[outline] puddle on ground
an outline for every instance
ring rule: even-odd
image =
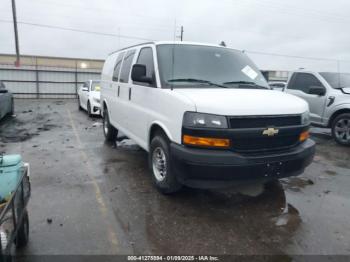
[[[24,124],[23,122],[15,118],[10,118],[11,117],[4,119],[4,120],[0,125],[0,141],[4,143],[9,143],[22,142],[27,140],[35,136],[39,135],[39,133],[37,132],[32,132],[25,128],[21,128]]]
[[[245,250],[243,254],[269,253],[273,250],[283,249],[290,240],[292,235],[297,229],[301,222],[300,214],[296,208],[286,202],[285,194],[282,186],[278,183],[268,186],[261,195],[254,197],[245,196],[226,190],[200,190],[192,189],[183,191],[176,195],[169,197],[160,196],[156,199],[149,200],[142,203],[146,213],[146,237],[154,252],[178,254],[189,252],[230,254],[235,250]],[[133,228],[135,224],[131,223],[129,228]],[[148,194],[151,199],[153,194]]]
[[[22,142],[30,139],[35,136],[39,135],[43,131],[48,131],[58,126],[51,124],[47,123],[51,121],[49,114],[32,114],[33,110],[26,110],[23,114],[16,117],[16,118],[12,117],[8,117],[4,119],[0,122],[0,142],[5,143],[11,143]],[[26,113],[30,112],[30,116]]]
[[[139,151],[142,149],[136,144],[135,143],[135,142],[130,139],[124,139],[121,141],[116,141],[116,146],[118,149],[122,149],[134,151]]]
[[[337,172],[331,170],[327,170],[324,172],[328,175],[333,176],[337,175]]]
[[[275,225],[280,227],[281,226],[286,226],[296,228],[301,223],[301,219],[299,213],[299,212],[295,207],[288,203],[286,203],[286,205],[281,215],[277,217],[272,219],[273,222],[275,222]]]
[[[314,158],[314,162],[323,165],[334,165],[338,167],[345,168],[350,168],[350,148],[348,147],[343,146],[339,145],[334,141],[333,141],[329,143],[325,143],[319,142],[321,143],[316,146],[316,155]]]
[[[290,178],[285,178],[280,180],[283,186],[286,190],[289,190],[295,192],[299,192],[304,188],[307,186],[309,186],[314,185],[314,184],[313,180],[307,178],[299,177],[288,177]]]

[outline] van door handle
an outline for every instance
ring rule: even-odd
[[[131,100],[131,87],[129,87],[129,100]]]
[[[118,98],[120,94],[120,86],[118,86],[117,93]]]

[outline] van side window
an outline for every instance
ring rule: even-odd
[[[133,58],[135,54],[135,50],[131,50],[127,52],[124,58],[124,59],[121,70],[120,77],[119,81],[123,83],[127,83],[129,79],[130,72]]]
[[[154,74],[155,72],[154,67],[153,52],[151,47],[144,47],[146,48],[142,48],[140,52],[136,63],[139,64],[145,65],[146,67],[146,76],[154,79]],[[136,82],[138,85],[153,86],[154,86],[154,84],[150,85],[146,83],[142,83]]]
[[[314,75],[307,73],[294,73],[290,81],[290,84],[288,85],[288,89],[299,90],[303,92],[308,94],[311,86],[323,86],[323,85]]]
[[[116,82],[118,82],[120,69],[121,67],[122,61],[124,54],[124,52],[123,52],[119,54],[117,58],[113,73],[113,77],[112,80]]]

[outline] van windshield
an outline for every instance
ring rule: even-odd
[[[324,72],[320,72],[320,74],[332,87],[336,89],[350,87],[350,73],[340,73]]]
[[[157,45],[158,62],[161,81],[163,88],[201,88],[205,87],[216,88],[243,88],[270,89],[265,79],[259,70],[247,56],[241,51],[224,48],[207,46],[193,45],[167,44]]]

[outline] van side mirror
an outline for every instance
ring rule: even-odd
[[[85,92],[89,91],[88,90],[88,87],[82,87],[82,89],[81,90]]]
[[[318,95],[320,96],[324,96],[326,93],[326,89],[324,87],[320,86],[311,86],[309,90],[309,94]]]
[[[141,64],[134,64],[132,68],[131,77],[133,81],[137,82],[141,82],[151,84],[153,83],[153,79],[151,77],[147,77],[146,74],[146,66]]]

